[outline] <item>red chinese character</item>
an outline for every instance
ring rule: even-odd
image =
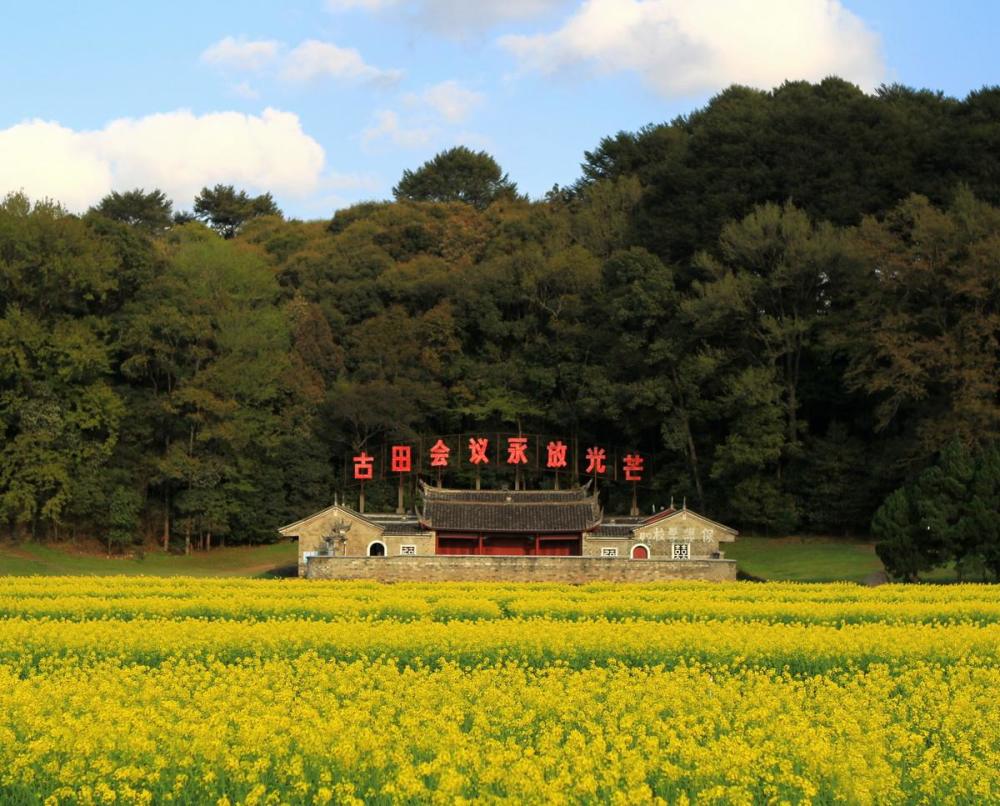
[[[567,466],[567,446],[561,441],[549,442],[547,445],[547,468],[561,468]]]
[[[473,464],[481,464],[489,462],[487,455],[488,439],[484,438],[470,438],[469,442],[470,456],[469,461]]]
[[[623,467],[625,480],[636,482],[641,480],[644,461],[643,457],[638,454],[627,454],[623,460]]]
[[[528,464],[526,452],[528,439],[525,437],[508,437],[508,455],[507,464]]]
[[[354,467],[354,478],[357,480],[366,480],[373,479],[373,457],[370,456],[363,450],[360,455],[353,457]]]
[[[586,458],[588,462],[585,473],[602,474],[606,473],[606,449],[598,447],[589,447],[586,452]]]
[[[391,446],[391,468],[392,472],[407,473],[412,470],[412,451],[411,446]]]
[[[433,467],[447,467],[450,449],[440,438],[429,450],[431,460],[430,465]]]

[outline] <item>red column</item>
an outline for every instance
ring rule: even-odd
[[[477,554],[482,556],[483,552],[484,537],[481,533],[478,537],[478,545]]]

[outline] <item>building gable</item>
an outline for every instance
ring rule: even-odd
[[[734,542],[738,533],[733,529],[687,509],[681,509],[650,520],[634,529],[633,533],[636,538],[642,540],[665,540],[695,542]]]
[[[298,537],[299,563],[303,564],[307,554],[322,550],[326,544],[326,538],[335,532],[340,525],[350,526],[344,534],[345,542],[332,548],[351,554],[366,554],[368,545],[373,541],[381,541],[385,527],[342,505],[333,505],[301,520],[280,528],[279,533],[287,537]]]
[[[299,536],[303,531],[314,532],[317,526],[327,526],[338,520],[346,520],[353,524],[362,524],[367,527],[380,530],[384,528],[353,510],[338,504],[331,506],[285,526],[279,527],[278,532],[284,536],[289,537]]]

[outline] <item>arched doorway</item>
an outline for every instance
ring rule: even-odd
[[[632,547],[631,558],[634,559],[640,559],[644,560],[649,558],[649,551],[647,546],[639,544]]]
[[[382,557],[386,556],[386,548],[385,544],[379,541],[370,542],[368,549],[368,556],[373,557]]]

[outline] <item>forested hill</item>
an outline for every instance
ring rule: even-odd
[[[816,84],[791,83],[769,93],[734,87],[683,119],[607,138],[585,157],[579,182],[528,202],[488,156],[458,148],[403,176],[392,201],[361,204],[317,222],[285,221],[269,196],[251,197],[222,186],[203,191],[190,214],[175,215],[158,191],[113,193],[81,217],[14,193],[0,207],[0,422],[5,433],[0,464],[0,516],[11,533],[56,537],[73,531],[127,543],[141,533],[152,539],[253,541],[355,489],[345,478],[345,459],[385,439],[485,430],[559,434],[582,443],[641,446],[652,458],[639,493],[643,508],[676,499],[749,532],[865,533],[886,496],[937,467],[946,446],[987,482],[999,432],[1000,208],[1000,89],[986,89],[962,101],[894,86],[869,96],[839,79]],[[371,484],[369,506],[389,505],[391,485]],[[607,511],[625,507],[629,489],[610,487]]]

